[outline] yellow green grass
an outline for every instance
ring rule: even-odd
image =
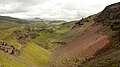
[[[17,56],[12,55],[5,53],[4,52],[0,50],[0,65],[2,65],[4,67],[43,67],[43,65],[46,65],[49,59],[50,52],[46,50],[43,48],[42,48],[34,43],[30,42],[28,42],[25,47],[23,47],[21,54]]]

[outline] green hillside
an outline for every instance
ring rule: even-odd
[[[61,20],[57,20],[49,21],[49,22],[46,20],[37,18],[38,19],[32,19],[26,20],[15,18],[4,16],[0,16],[0,67],[119,67],[120,65],[120,2],[108,6],[101,12],[87,17],[80,20],[77,20],[68,22]]]
[[[23,20],[18,19],[9,17],[2,17],[4,16],[0,17],[0,25],[1,23],[0,30],[0,41],[1,41],[8,44],[12,45],[15,49],[13,54],[9,54],[9,53],[5,51],[8,47],[6,46],[2,51],[2,47],[1,46],[0,54],[0,58],[1,58],[0,62],[0,66],[5,67],[44,67],[42,66],[47,65],[50,57],[52,48],[66,44],[66,43],[61,39],[64,38],[63,33],[70,31],[72,27],[70,23],[70,26],[69,24],[65,25],[67,24],[47,24],[43,22],[35,21],[31,21],[27,22]]]
[[[26,30],[25,30],[25,26],[29,24],[24,23],[24,25],[22,22],[22,24],[18,22],[15,22],[19,20],[18,19],[14,19],[14,20],[10,18],[6,18],[10,20],[2,19],[0,17],[0,25],[1,23],[0,30],[0,41],[7,42],[9,44],[10,44],[15,47],[16,51],[15,50],[15,54],[10,54],[6,52],[5,52],[2,50],[0,50],[0,66],[3,67],[40,67],[47,64],[49,58],[50,52],[47,50],[39,46],[30,39],[32,38],[29,38],[30,35],[26,33],[30,33],[25,31],[28,31]],[[23,37],[21,39],[17,39],[21,36]],[[26,41],[21,40],[23,39]],[[29,37],[26,37],[27,36]]]

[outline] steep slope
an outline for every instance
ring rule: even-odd
[[[7,53],[4,53],[4,52],[0,50],[0,58],[1,58],[0,62],[0,66],[7,67],[43,67],[41,66],[46,65],[49,58],[48,59],[49,54],[50,53],[46,50],[33,43],[30,42],[26,44],[28,46],[24,46],[26,47],[22,49],[22,53],[19,55],[11,55]]]
[[[1,23],[0,30],[1,28],[0,33],[0,60],[1,58],[0,62],[0,66],[3,67],[42,67],[48,63],[50,52],[47,50],[39,46],[33,41],[32,42],[32,38],[36,38],[34,37],[38,36],[36,32],[32,31],[31,30],[28,26],[29,26],[29,22],[28,24],[25,20],[25,22],[22,20],[14,18],[8,17],[2,17],[4,16],[0,17],[0,25]]]
[[[5,67],[43,67],[47,65],[47,63],[48,67],[108,67],[112,66],[119,67],[120,65],[120,38],[120,11],[120,3],[116,3],[108,6],[101,12],[97,14],[84,18],[79,21],[72,21],[68,23],[58,24],[57,25],[51,24],[43,24],[43,22],[35,21],[34,21],[27,23],[26,21],[15,18],[1,16],[0,19],[0,25],[1,23],[0,30],[0,60],[0,66]],[[48,60],[51,63],[49,64],[48,64]],[[50,51],[52,51],[52,55],[51,53]]]
[[[70,62],[69,64],[69,61],[66,61],[66,58],[71,57],[68,59],[73,59],[71,58],[80,54],[80,57],[84,57],[91,56],[93,54],[99,49],[103,48],[109,41],[108,37],[109,39],[109,36],[107,35],[102,34],[106,31],[107,31],[108,27],[102,26],[102,24],[96,23],[95,23],[94,19],[96,18],[97,14],[96,15],[90,16],[86,18],[81,20],[78,22],[76,22],[72,29],[64,34],[65,36],[66,34],[66,38],[65,39],[69,38],[67,39],[70,39],[66,41],[70,43],[67,43],[67,45],[60,48],[58,48],[56,49],[54,55],[57,56],[52,58],[54,59],[55,57],[55,60],[53,60],[57,66],[55,67],[61,67],[62,64],[62,66],[63,67],[64,67],[65,64],[65,67],[67,66],[76,65]],[[57,65],[57,62],[58,63],[62,63],[60,64]],[[99,42],[104,42],[102,43]],[[64,63],[61,62],[66,62]],[[56,60],[56,62],[54,61]],[[97,46],[99,47],[96,47]]]
[[[120,3],[116,3],[108,6],[101,12],[97,14],[92,16],[93,17],[92,20],[93,19],[88,27],[84,29],[82,35],[75,34],[79,36],[75,39],[74,37],[73,40],[69,45],[68,45],[64,47],[60,48],[56,51],[55,50],[56,54],[57,57],[54,57],[56,61],[57,62],[53,63],[53,66],[58,67],[74,67],[78,66],[83,67],[96,67],[98,66],[105,67],[103,66],[107,67],[107,66],[109,67],[113,65],[114,66],[119,66],[119,60],[116,60],[120,57],[118,56],[115,59],[114,55],[120,55],[119,54],[119,50],[116,50],[116,48],[115,48],[116,52],[108,53],[110,52],[114,50],[114,49],[106,51],[106,53],[104,56],[104,50],[109,48],[104,48],[107,47],[108,47],[111,42],[112,42],[112,46],[117,47],[119,44],[119,36],[117,40],[111,36],[120,30],[120,24],[119,19],[120,19],[119,15],[120,11]],[[85,18],[86,19],[82,19],[81,22],[76,23],[73,29],[75,29],[70,31],[70,32],[74,31],[76,33],[75,31],[77,28],[79,32],[82,25],[83,27],[84,25],[84,20],[89,21]],[[98,51],[98,56],[93,57],[96,53],[97,55],[96,51],[97,53]],[[113,40],[116,40],[114,43]],[[89,16],[88,18],[91,19]],[[81,64],[79,63],[84,62]],[[117,36],[119,34],[118,32]],[[103,55],[101,54],[102,52],[103,54]],[[100,49],[100,54],[99,52]],[[62,64],[57,64],[60,63]],[[79,33],[81,33],[80,31]],[[72,34],[71,32],[70,34]],[[117,44],[115,45],[113,44]],[[91,58],[89,59],[87,58]],[[87,25],[87,22],[86,23]],[[92,61],[91,59],[92,58]],[[84,61],[85,60],[87,61]]]
[[[63,34],[64,36],[63,40],[68,42],[69,43],[74,41],[75,39],[84,34],[85,30],[91,26],[91,25],[95,23],[94,18],[98,15],[94,15],[90,16],[86,18],[79,20],[81,21],[76,21],[70,22],[73,24],[71,25],[72,27],[70,31],[66,32]],[[74,26],[72,26],[72,25],[73,25]]]
[[[93,24],[95,25],[93,25],[89,28],[88,28],[84,34],[78,38],[77,37],[76,41],[71,44],[67,47],[65,48],[65,52],[66,50],[69,55],[69,53],[72,54],[77,53],[78,51],[78,53],[87,49],[87,50],[90,49],[92,51],[91,49],[93,49],[93,51],[94,51],[101,48],[105,46],[107,42],[108,44],[109,40],[105,40],[109,37],[105,35],[103,35],[101,34],[107,30],[107,29],[108,28],[104,27],[101,25]],[[101,42],[103,41],[104,42],[100,44],[99,42]],[[100,46],[98,48],[96,46]],[[85,54],[91,53],[89,52]],[[99,45],[97,44],[99,43]]]
[[[1,60],[0,61],[0,65],[6,67],[41,67],[43,65],[47,64],[47,62],[49,58],[50,52],[43,48],[39,46],[32,41],[31,40],[29,37],[31,35],[26,35],[29,36],[24,39],[24,37],[26,36],[22,35],[22,38],[24,40],[18,39],[17,39],[21,34],[19,34],[16,36],[15,32],[16,30],[20,30],[20,28],[10,28],[12,29],[8,29],[3,31],[2,32],[0,35],[0,40],[4,42],[4,43],[6,42],[14,47],[15,49],[13,54],[9,54],[10,50],[10,48],[6,46],[5,47],[3,46],[4,49],[0,49],[0,56]],[[23,35],[24,34],[26,33],[22,31],[22,33]],[[7,53],[6,50],[7,49],[9,49]]]
[[[87,67],[85,66],[89,67],[93,66],[91,67],[119,67],[120,65],[120,58],[119,60],[120,56],[120,49],[119,51],[120,47],[120,15],[119,17],[120,13],[120,3],[116,3],[108,6],[101,12],[96,20],[96,22],[102,22],[103,25],[104,23],[104,25],[109,27],[112,31],[107,32],[109,33],[113,33],[111,35],[110,42],[105,47],[101,49],[92,57],[88,59],[85,60],[87,61],[81,62],[83,63],[78,66],[81,67]]]
[[[12,20],[12,21],[10,20],[14,18],[11,18],[7,17],[7,19],[5,19],[6,17],[0,20],[3,25],[3,27],[5,27],[4,23],[7,24],[6,27],[7,28],[1,28],[0,33],[0,41],[3,43],[0,46],[0,50],[1,54],[0,58],[4,58],[2,59],[1,60],[0,65],[6,67],[42,67],[48,63],[49,57],[51,54],[51,52],[50,52],[54,47],[61,46],[65,44],[66,44],[62,38],[64,38],[63,34],[68,31],[72,29],[74,23],[69,23],[57,24],[48,24],[38,21],[30,21],[27,23],[18,23]],[[10,27],[7,26],[11,25]],[[10,48],[13,47],[14,49]],[[4,22],[2,22],[3,19]],[[15,26],[11,26],[12,25],[14,25]],[[10,62],[11,61],[13,62]]]

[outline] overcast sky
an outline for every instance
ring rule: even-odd
[[[105,8],[105,6],[109,5],[113,3],[119,2],[120,0],[0,0],[0,15],[9,16],[20,18],[33,18],[38,17],[44,19],[54,19],[69,20],[67,21],[72,20],[74,20],[79,19],[83,17],[89,16],[90,15],[95,14],[101,11]]]

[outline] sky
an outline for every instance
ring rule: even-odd
[[[35,18],[37,17],[43,19],[60,20],[64,20],[69,21],[76,20],[86,17],[90,15],[95,14],[101,11],[108,5],[118,2],[120,2],[120,0],[0,0],[0,15],[5,16],[9,16],[23,19],[30,18]]]

